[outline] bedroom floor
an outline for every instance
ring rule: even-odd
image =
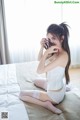
[[[80,68],[73,68],[69,70],[70,76],[70,80],[72,85],[73,84],[75,86],[79,87],[80,89]]]

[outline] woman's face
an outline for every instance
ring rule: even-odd
[[[48,33],[47,35],[47,39],[52,43],[59,47],[61,47],[62,43],[63,40],[61,40],[54,34]]]

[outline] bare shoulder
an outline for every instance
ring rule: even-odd
[[[65,51],[64,50],[63,57],[65,57],[68,61],[68,53]]]
[[[65,50],[62,55],[62,66],[66,66],[68,62],[68,54]]]

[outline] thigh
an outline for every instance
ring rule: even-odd
[[[47,83],[46,79],[36,79],[35,81],[34,79],[34,84],[39,87],[43,88],[43,89],[47,90]]]
[[[54,104],[56,104],[54,100],[53,100],[48,96],[47,92],[38,90],[23,90],[25,91],[21,91],[20,96],[30,96],[40,100],[44,102],[47,101],[49,101],[53,103]]]
[[[47,92],[41,91],[40,92],[40,98],[39,96],[40,100],[45,101],[49,101],[53,103],[53,104],[57,104],[53,98],[53,100],[49,97]]]

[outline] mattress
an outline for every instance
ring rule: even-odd
[[[20,87],[17,81],[16,72],[16,65],[14,64],[11,64],[7,65],[0,65],[0,120],[29,120],[27,112],[25,109],[25,107],[22,101],[19,100]]]
[[[55,106],[63,111],[62,114],[59,115],[55,114],[48,110],[38,105],[33,104],[21,101],[19,98],[19,94],[21,90],[41,90],[45,91],[44,90],[37,87],[33,85],[33,80],[37,78],[44,78],[47,76],[44,74],[37,74],[36,71],[38,65],[38,61],[31,61],[33,62],[28,62],[15,64],[3,65],[0,66],[0,115],[1,118],[3,113],[8,113],[8,119],[6,120],[80,120],[80,88],[76,88],[76,87],[69,92],[66,92],[65,99],[58,105]]]

